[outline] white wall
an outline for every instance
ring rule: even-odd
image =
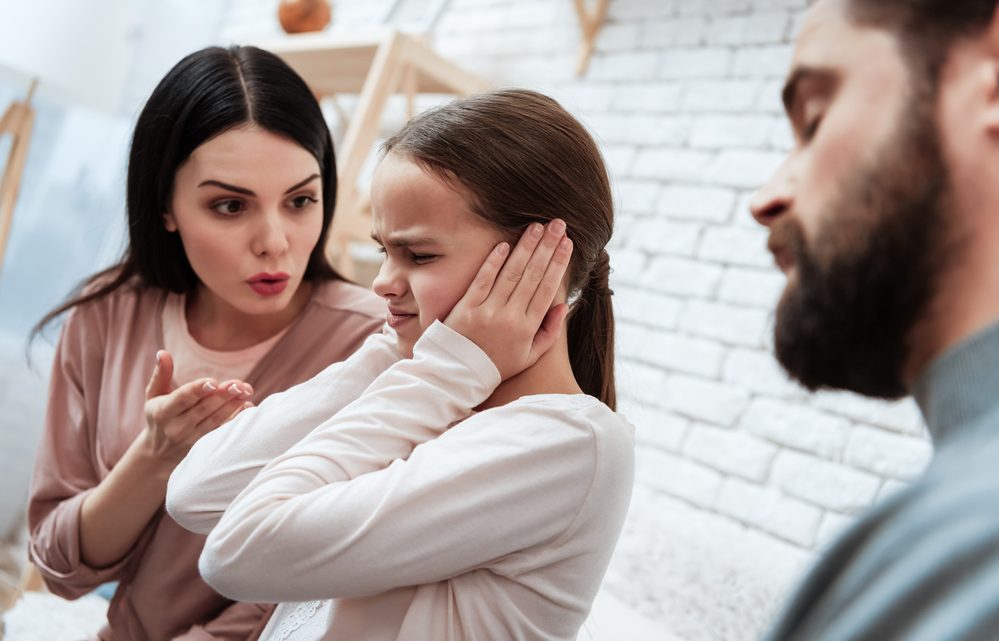
[[[587,76],[574,77],[580,30],[570,0],[452,0],[434,34],[439,51],[498,85],[530,86],[558,97],[586,123],[600,142],[614,179],[619,221],[611,255],[618,322],[619,391],[622,409],[638,427],[638,482],[628,522],[606,582],[607,589],[691,641],[755,639],[816,551],[857,512],[918,473],[932,454],[913,403],[876,403],[845,394],[808,395],[787,380],[770,355],[772,309],[784,282],[765,248],[765,233],[749,218],[746,199],[776,168],[792,142],[778,97],[806,0],[613,0]],[[235,40],[276,33],[269,3],[255,0],[232,12],[222,34]],[[377,24],[386,2],[334,2],[334,32]]]
[[[619,387],[622,409],[638,427],[638,482],[629,518],[607,580],[607,589],[691,641],[755,639],[806,562],[856,512],[918,473],[931,453],[912,403],[889,405],[840,394],[806,395],[783,377],[769,353],[771,308],[784,282],[764,249],[765,236],[746,212],[746,198],[775,168],[791,141],[780,108],[779,91],[805,0],[613,0],[588,75],[574,77],[580,30],[570,0],[452,0],[434,32],[439,51],[498,84],[530,86],[558,97],[589,126],[600,143],[613,175],[618,208],[617,230],[611,254],[618,323]],[[73,237],[83,230],[102,238],[121,212],[126,121],[97,122],[70,109],[70,115],[40,116],[39,129],[54,121],[53,133],[39,133],[31,153],[47,153],[28,168],[30,188],[18,208],[8,263],[0,281],[0,329],[26,299],[36,302],[9,325],[19,341],[27,319],[60,298],[68,284],[95,267],[93,244]],[[172,0],[158,9],[144,0],[146,43],[125,94],[136,105],[167,66],[221,29],[220,42],[264,40],[278,35],[274,0],[243,0],[226,5],[218,0],[199,18],[193,0]],[[348,32],[379,25],[389,0],[335,1],[333,31]],[[23,452],[37,424],[33,417],[1,424],[2,454]],[[5,417],[13,403],[44,396],[44,384],[32,383],[0,396]],[[431,3],[411,0],[403,13],[410,17]],[[61,268],[52,256],[78,255],[74,266]],[[14,355],[8,351],[0,371],[13,372]],[[114,144],[84,143],[97,132]],[[48,288],[48,299],[30,298],[38,288]],[[0,85],[0,98],[17,93]]]

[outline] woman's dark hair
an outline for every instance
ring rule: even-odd
[[[613,205],[609,179],[599,149],[584,127],[555,100],[533,91],[510,89],[489,92],[462,99],[419,115],[382,146],[383,152],[407,157],[442,179],[461,186],[470,196],[470,208],[485,221],[506,232],[514,243],[530,223],[562,218],[567,224],[567,234],[573,242],[573,254],[569,269],[569,289],[572,306],[568,322],[568,344],[572,370],[583,391],[616,408],[614,372],[614,320],[609,283],[609,263],[605,247],[613,232]]]
[[[235,127],[250,124],[289,139],[310,152],[318,161],[322,175],[323,219],[321,235],[309,258],[304,279],[316,281],[341,278],[325,257],[325,242],[332,219],[337,187],[334,152],[330,133],[314,95],[300,76],[276,55],[255,47],[233,46],[228,48],[210,47],[194,52],[177,63],[154,89],[139,116],[132,138],[127,177],[128,245],[120,262],[84,280],[64,303],[44,316],[31,332],[33,338],[51,321],[74,307],[102,297],[129,283],[181,293],[192,292],[199,282],[184,251],[179,235],[166,230],[162,216],[168,209],[177,170],[201,144]]]

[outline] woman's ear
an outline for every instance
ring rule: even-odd
[[[169,232],[178,232],[178,227],[174,215],[170,212],[166,212],[163,214],[163,218],[164,228]]]

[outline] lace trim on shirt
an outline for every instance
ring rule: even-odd
[[[323,603],[321,600],[300,603],[285,616],[283,616],[275,632],[274,641],[287,641],[293,633],[299,629],[315,617]]]

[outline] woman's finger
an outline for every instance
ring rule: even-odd
[[[172,385],[173,369],[173,364],[171,355],[166,350],[160,350],[156,352],[156,359],[154,369],[146,389],[146,401],[155,397],[165,395],[170,393]]]
[[[250,397],[249,386],[237,381],[227,381],[213,394],[203,398],[184,412],[181,418],[192,428],[216,412],[221,407],[234,401],[241,403]]]
[[[563,236],[556,244],[556,247],[547,265],[545,272],[537,286],[527,308],[527,316],[530,322],[539,324],[551,308],[562,282],[564,276],[569,266],[572,252],[572,242],[567,236]]]
[[[179,387],[168,395],[164,397],[161,411],[164,416],[169,417],[177,416],[186,412],[197,405],[201,400],[215,393],[218,389],[218,383],[213,379],[203,378],[194,380]]]
[[[529,260],[522,276],[509,298],[509,303],[516,310],[526,313],[539,288],[550,283],[550,277],[546,279],[553,259],[556,254],[562,240],[565,236],[566,227],[564,222],[558,218],[548,224],[542,237]],[[544,309],[550,306],[551,298]],[[541,322],[540,314],[536,321]],[[550,297],[554,298],[554,291]],[[557,291],[558,282],[555,286]]]
[[[194,426],[193,432],[197,438],[215,429],[223,424],[238,412],[244,410],[244,405],[247,401],[242,398],[232,398],[218,407],[211,413],[204,417],[199,423]]]

